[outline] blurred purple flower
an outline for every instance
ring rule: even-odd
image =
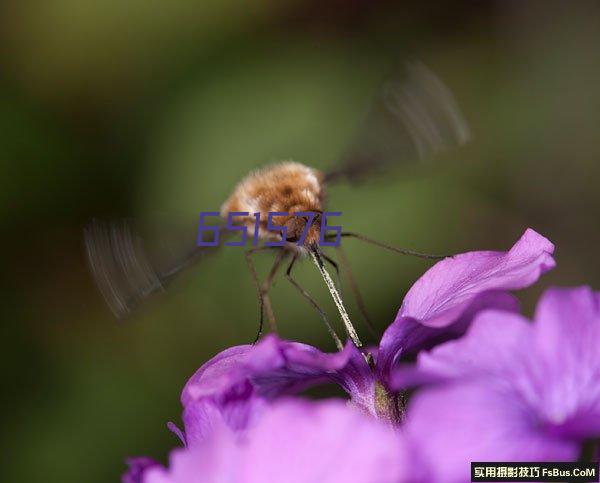
[[[576,459],[585,440],[600,436],[600,296],[587,287],[571,289],[549,289],[538,303],[533,324],[520,315],[493,310],[480,314],[464,338],[439,346],[429,353],[419,354],[416,371],[403,373],[413,381],[438,381],[432,388],[422,389],[410,403],[406,432],[420,458],[420,467],[430,469],[430,474],[424,479],[439,482],[470,482],[469,461],[559,461]]]
[[[202,366],[186,384],[182,396],[185,439],[190,447],[204,440],[214,427],[223,425],[235,431],[242,431],[254,424],[268,402],[281,395],[292,394],[319,383],[332,382],[339,384],[350,395],[352,403],[367,412],[382,419],[398,422],[403,415],[399,397],[390,384],[400,356],[430,342],[462,334],[478,311],[491,308],[516,311],[518,307],[516,300],[507,290],[523,288],[535,282],[540,275],[555,266],[552,254],[554,246],[546,239],[532,230],[528,230],[509,252],[471,252],[448,258],[436,264],[410,289],[394,322],[384,334],[373,363],[369,365],[361,353],[349,342],[342,352],[327,354],[309,345],[281,340],[274,336],[268,336],[255,346],[240,346],[227,349]]]
[[[332,483],[383,483],[405,481],[404,473],[407,467],[403,441],[399,433],[391,427],[365,415],[339,400],[312,402],[297,400],[282,400],[273,404],[256,425],[243,436],[220,427],[192,448],[178,449],[171,454],[169,468],[152,468],[143,475],[142,483],[211,483],[215,482],[248,483],[284,482],[289,483],[313,482]]]

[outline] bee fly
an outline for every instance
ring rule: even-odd
[[[293,267],[300,257],[309,256],[319,270],[337,307],[347,334],[358,348],[362,345],[346,311],[341,295],[325,266],[326,261],[334,268],[339,282],[340,272],[337,263],[322,251],[319,244],[325,234],[321,233],[321,218],[326,202],[326,187],[340,181],[355,182],[370,174],[410,161],[421,159],[445,148],[465,143],[469,137],[468,128],[448,88],[429,70],[421,64],[406,65],[403,79],[389,81],[380,89],[366,114],[355,138],[333,170],[323,172],[297,162],[285,161],[256,171],[243,178],[222,206],[220,214],[225,221],[229,213],[244,212],[247,216],[240,217],[238,223],[256,231],[256,236],[264,242],[279,241],[281,246],[256,246],[246,251],[246,259],[256,286],[260,307],[260,323],[257,339],[261,336],[265,311],[272,331],[278,330],[268,294],[272,283],[284,261],[290,259],[284,276],[318,312],[339,349],[343,345],[323,310],[292,276]],[[94,221],[85,229],[85,246],[90,267],[99,288],[117,318],[125,317],[150,295],[163,290],[168,283],[185,268],[215,251],[216,247],[191,246],[169,250],[172,256],[165,261],[151,256],[146,246],[128,222],[104,223]],[[265,280],[261,283],[253,262],[253,255],[266,250],[277,251],[274,263]],[[341,232],[341,237],[352,237],[398,253],[433,259],[443,258],[392,246],[352,232]],[[342,248],[338,245],[339,260],[345,264],[351,288],[359,308],[369,327],[373,328]],[[285,212],[287,214],[271,218],[275,228],[286,230],[267,230],[268,213]],[[294,214],[309,212],[315,214],[312,219]],[[222,225],[218,233],[227,234]],[[261,214],[257,222],[252,214]],[[302,244],[296,243],[303,236]]]

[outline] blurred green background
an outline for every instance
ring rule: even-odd
[[[443,1],[438,2],[261,0],[257,1],[139,0],[5,0],[0,7],[0,210],[3,220],[2,415],[0,480],[10,482],[117,482],[125,456],[145,454],[164,459],[177,440],[165,428],[167,420],[179,421],[179,393],[187,378],[209,357],[230,345],[253,341],[259,308],[241,248],[226,248],[124,324],[116,324],[92,282],[83,255],[82,228],[91,217],[174,216],[218,209],[236,182],[251,169],[275,160],[291,158],[319,168],[330,167],[348,140],[372,91],[397,60],[419,59],[437,73],[454,92],[472,129],[473,140],[468,146],[440,155],[438,161],[357,187],[335,187],[330,190],[330,208],[342,211],[344,228],[417,250],[443,253],[482,249],[507,249],[529,225],[556,242],[558,268],[521,296],[528,311],[542,288],[551,284],[600,284],[599,242],[600,6],[598,2],[505,1],[493,2]],[[430,264],[397,256],[350,240],[345,245],[372,316],[382,330],[393,318],[407,289]],[[283,335],[333,349],[318,315],[281,278],[273,290],[274,307]],[[336,319],[335,310],[314,268],[304,262],[296,276]],[[258,266],[264,274],[273,259],[263,255]]]

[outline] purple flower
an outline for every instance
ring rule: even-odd
[[[520,315],[494,310],[486,311],[477,317],[467,334],[461,339],[449,342],[419,356],[416,371],[404,372],[404,380],[437,381],[431,388],[422,389],[410,403],[406,430],[423,468],[429,468],[428,481],[457,482],[470,481],[469,461],[559,461],[576,459],[585,440],[600,436],[600,296],[587,287],[572,289],[550,289],[542,297],[537,307],[533,324]]]
[[[370,417],[338,400],[311,402],[299,400],[282,400],[273,404],[258,422],[242,436],[233,432],[222,426],[192,448],[178,449],[171,454],[169,468],[152,468],[144,474],[142,483],[225,483],[305,482],[342,483],[384,483],[405,481],[406,459],[403,440],[398,432],[389,426]]]
[[[553,244],[532,230],[528,230],[509,252],[471,252],[443,260],[430,269],[408,292],[395,320],[385,333],[379,346],[366,357],[350,341],[341,352],[327,354],[309,345],[282,340],[275,336],[267,336],[259,344],[233,347],[222,352],[206,363],[190,378],[182,393],[184,431],[170,426],[187,447],[173,452],[169,469],[152,467],[145,469],[146,460],[134,460],[128,475],[133,482],[168,483],[203,481],[257,482],[270,481],[405,481],[404,463],[407,451],[393,424],[402,420],[403,407],[396,383],[406,372],[397,368],[403,355],[464,334],[476,314],[486,309],[500,309],[509,317],[519,309],[516,300],[508,291],[529,286],[554,265]],[[351,397],[348,405],[341,402],[314,403],[282,401],[281,396],[295,394],[313,385],[332,382],[342,386]],[[409,447],[412,462],[426,461],[427,453],[421,450],[417,439]],[[414,463],[410,481],[430,481],[427,473],[414,472]],[[439,379],[441,375],[418,372],[416,376]],[[426,471],[428,465],[418,465]]]
[[[391,383],[401,355],[433,342],[462,334],[476,313],[484,309],[495,308],[514,311],[518,308],[515,298],[506,291],[525,287],[535,282],[540,275],[555,266],[552,254],[554,247],[549,241],[532,230],[528,230],[509,252],[471,252],[448,258],[436,264],[410,289],[394,322],[384,334],[374,360],[370,362],[349,342],[342,352],[328,354],[308,345],[281,340],[274,336],[268,336],[255,346],[240,346],[227,349],[201,367],[185,386],[182,396],[184,411],[183,417],[187,442],[190,447],[204,440],[216,426],[225,426],[234,431],[243,431],[255,424],[269,402],[282,395],[296,393],[310,386],[325,382],[336,382],[348,392],[354,405],[375,416],[392,421],[400,421],[403,411],[399,395]]]

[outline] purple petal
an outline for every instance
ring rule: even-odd
[[[211,399],[203,399],[192,402],[185,406],[182,417],[184,423],[186,446],[193,447],[207,438],[214,432],[226,429],[234,433],[242,433],[254,425],[266,409],[267,401],[259,397],[250,396],[246,398],[232,399],[219,403]]]
[[[152,468],[161,466],[158,462],[151,458],[147,457],[131,457],[126,460],[126,463],[129,467],[126,473],[122,475],[121,479],[122,483],[142,483],[146,471]]]
[[[551,288],[545,292],[538,303],[535,314],[536,336],[536,347],[540,352],[549,356],[555,356],[558,351],[563,352],[568,351],[566,355],[580,357],[582,352],[590,352],[590,349],[596,347],[597,335],[600,328],[600,297],[588,287],[583,286],[576,288]],[[594,354],[599,352],[594,350]]]
[[[170,455],[168,468],[155,467],[146,472],[141,483],[232,483],[241,481],[238,477],[238,464],[240,457],[240,448],[233,433],[224,427],[224,431],[218,431],[211,434],[209,439],[192,448],[173,450]]]
[[[169,470],[156,469],[148,474],[145,483],[202,483],[225,482],[252,483],[278,482],[295,483],[321,482],[326,483],[384,483],[403,480],[407,466],[404,445],[399,433],[390,426],[366,415],[339,400],[322,401],[317,403],[299,400],[282,400],[274,404],[255,427],[242,439],[231,437],[231,433],[213,433],[209,440],[191,450],[177,450],[172,455]]]
[[[483,380],[465,384],[445,386],[424,390],[415,397],[410,405],[405,429],[408,442],[414,452],[414,462],[425,474],[422,480],[440,483],[461,483],[470,481],[470,461],[571,461],[577,458],[579,446],[576,442],[561,439],[541,430],[535,416],[521,400],[513,394],[510,387],[493,385]]]
[[[249,389],[254,393],[267,398],[271,398],[283,394],[292,394],[318,383],[328,381],[332,378],[338,379],[341,384],[348,384],[349,393],[353,388],[353,378],[346,379],[345,374],[340,375],[343,369],[351,363],[355,364],[357,380],[366,375],[368,365],[358,362],[363,358],[353,344],[348,344],[343,351],[336,353],[324,353],[310,345],[282,340],[272,335],[267,337],[255,346],[242,346],[229,349],[220,354],[200,368],[188,382],[184,388],[182,396],[182,402],[184,406],[191,401],[207,397],[221,397],[228,395],[232,390],[239,394],[243,394]]]
[[[183,436],[188,446],[194,446],[205,439],[216,428],[226,427],[233,431],[242,431],[252,424],[255,419],[259,417],[263,406],[262,402],[255,398],[253,387],[247,379],[235,379],[238,369],[245,364],[254,346],[250,345],[230,347],[217,355],[201,367],[189,380],[183,390],[181,399],[184,409],[182,417],[185,431]]]
[[[530,344],[534,330],[528,320],[521,315],[505,311],[489,310],[480,314],[475,320],[465,336],[458,340],[450,341],[436,347],[429,352],[421,351],[418,357],[416,367],[408,369],[401,367],[393,371],[390,386],[395,389],[418,383],[457,378],[492,377],[510,377],[510,372],[523,367],[523,360],[531,350]]]
[[[395,320],[386,331],[380,344],[378,365],[381,377],[385,380],[402,352],[411,351],[429,345],[434,341],[458,335],[464,331],[476,313],[487,308],[493,308],[514,311],[517,303],[505,291],[523,288],[535,283],[541,275],[555,266],[552,255],[555,245],[529,228],[516,244],[507,252],[482,251],[465,253],[440,261],[425,273],[412,287],[407,294]],[[444,329],[449,330],[448,334],[444,336]]]
[[[600,299],[588,286],[572,289],[550,289],[542,297],[538,304],[535,316],[535,337],[531,344],[535,355],[535,371],[529,370],[536,378],[538,391],[529,396],[529,402],[536,407],[541,418],[558,433],[568,437],[581,439],[600,436],[600,353],[598,349],[600,340]]]
[[[411,356],[421,350],[430,348],[463,335],[468,328],[475,314],[486,309],[495,309],[510,312],[519,312],[519,302],[513,295],[505,292],[486,292],[479,295],[459,319],[447,327],[441,328],[428,327],[411,318],[400,318],[388,327],[383,336],[381,342],[380,356],[377,361],[378,372],[381,379],[388,382],[392,371],[401,356]]]
[[[407,466],[404,456],[404,449],[399,434],[392,427],[351,408],[341,401],[332,400],[316,404],[307,402],[289,401],[273,410],[253,437],[244,455],[248,473],[248,482],[321,482],[325,483],[344,482],[382,482],[399,481]]]
[[[350,342],[342,352],[327,354],[309,345],[281,340],[274,336],[268,336],[255,346],[241,346],[226,350],[201,367],[185,386],[182,395],[184,410],[183,417],[188,444],[193,445],[207,436],[215,426],[224,424],[235,431],[242,431],[249,427],[262,412],[266,402],[285,394],[293,394],[319,383],[334,382],[342,386],[352,397],[354,402],[368,411],[374,412],[374,377],[362,355]]]
[[[478,295],[486,291],[513,290],[524,288],[536,282],[541,275],[556,265],[552,255],[555,246],[548,240],[529,228],[516,244],[507,252],[482,251],[465,253],[440,261],[424,274],[412,287],[407,294],[398,315],[400,317],[410,317],[429,327],[445,327],[458,319]]]
[[[252,345],[243,345],[229,348],[223,351],[214,357],[197,370],[195,374],[191,377],[184,388],[181,398],[181,402],[185,406],[192,401],[204,397],[218,395],[224,392],[231,384],[231,380],[232,374],[236,372],[237,367],[245,362],[248,354],[252,349]]]
[[[459,319],[446,327],[429,327],[412,318],[403,318],[393,323],[384,334],[381,344],[390,345],[400,343],[399,348],[401,348],[404,355],[409,354],[414,354],[421,350],[433,347],[443,342],[459,337],[465,333],[475,315],[484,310],[494,309],[512,312],[519,312],[520,304],[515,296],[506,292],[484,292],[476,297]]]
[[[421,352],[415,369],[400,369],[395,371],[391,386],[396,389],[408,383],[447,380],[462,382],[476,380],[511,388],[505,397],[505,403],[524,406],[535,421],[534,425],[541,434],[575,441],[600,437],[600,352],[597,345],[600,340],[600,308],[598,295],[587,287],[575,289],[551,289],[544,294],[538,305],[534,325],[517,314],[495,311],[485,311],[477,317],[468,333],[461,339],[441,345],[428,353]]]

